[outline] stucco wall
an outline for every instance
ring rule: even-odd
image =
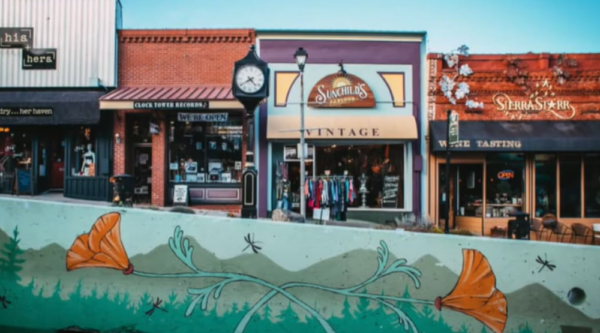
[[[341,60],[347,72],[361,78],[372,88],[378,104],[377,108],[364,110],[324,109],[317,110],[309,108],[306,117],[338,114],[342,118],[350,115],[363,116],[414,115],[420,134],[423,127],[421,113],[426,111],[421,110],[421,69],[422,64],[421,35],[418,40],[406,41],[397,41],[383,40],[381,36],[364,38],[349,34],[342,37],[333,37],[324,32],[322,36],[315,34],[301,37],[282,34],[275,38],[265,33],[257,32],[260,57],[269,63],[272,71],[272,85],[276,84],[274,78],[276,71],[298,71],[293,55],[298,47],[304,47],[309,54],[305,70],[305,97],[317,81],[327,75],[336,73],[339,69],[337,65]],[[260,185],[258,197],[259,205],[259,216],[266,216],[270,199],[269,185],[272,180],[271,169],[274,161],[269,161],[269,148],[266,136],[268,116],[299,114],[299,82],[295,82],[289,92],[288,107],[274,107],[274,98],[270,98],[268,105],[262,106],[258,118],[258,158]],[[407,208],[417,216],[421,215],[422,170],[421,135],[419,139],[411,142],[411,157],[406,166],[411,172],[411,191],[405,194],[412,198]],[[405,73],[404,82],[404,96],[405,106],[396,108],[390,103],[393,99],[383,80],[379,76],[378,72]],[[275,89],[271,87],[271,95],[275,95]]]
[[[35,329],[50,331],[69,326],[92,328],[105,332],[251,332],[403,332],[405,327],[414,332],[600,332],[600,290],[597,286],[600,275],[600,252],[598,247],[481,238],[409,233],[404,232],[276,223],[107,207],[70,205],[27,200],[1,198],[0,203],[0,249],[0,331]],[[256,254],[243,238],[256,240]],[[553,265],[550,269],[536,262],[537,256]],[[568,330],[566,325],[588,329]],[[573,291],[580,288],[586,295]]]

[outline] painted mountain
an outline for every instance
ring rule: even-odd
[[[117,271],[102,269],[82,269],[67,273],[65,266],[66,250],[58,245],[52,244],[39,250],[26,250],[22,257],[24,261],[20,274],[22,285],[27,285],[35,278],[34,292],[50,298],[56,293],[55,287],[60,280],[60,295],[64,300],[76,288],[81,288],[83,296],[88,296],[96,290],[106,290],[111,297],[124,291],[128,293],[132,306],[141,298],[149,296],[164,299],[171,297],[185,298],[188,288],[201,288],[217,281],[204,279],[148,279],[136,276],[127,276]],[[293,272],[285,270],[262,254],[244,254],[228,260],[220,260],[212,253],[204,249],[191,237],[191,244],[194,248],[194,260],[197,266],[207,271],[241,273],[262,278],[276,285],[291,282],[307,282],[339,288],[354,285],[369,278],[377,267],[377,252],[370,250],[357,250],[320,262],[302,270]],[[505,332],[526,332],[524,325],[532,332],[559,332],[562,325],[596,328],[600,328],[600,319],[592,319],[563,301],[541,284],[534,284],[507,295],[509,318]],[[417,289],[409,278],[400,274],[384,278],[368,287],[369,293],[400,296],[406,293],[417,299],[431,300],[449,293],[459,277],[432,256],[426,255],[410,265],[422,271],[421,288]],[[189,272],[187,268],[175,257],[167,245],[160,245],[147,254],[132,256],[131,261],[136,270],[159,273]],[[306,288],[297,288],[290,291],[316,308],[320,313],[333,318],[344,316],[346,301],[353,308],[359,306],[356,300]],[[219,315],[226,315],[241,300],[253,305],[267,290],[252,284],[238,283],[226,287],[214,310]],[[442,319],[458,331],[461,325],[466,332],[485,332],[479,322],[462,314],[449,311],[442,313]],[[289,306],[287,299],[277,296],[268,303],[273,313],[284,313]],[[0,230],[0,244],[9,243],[9,236]],[[300,309],[295,309],[301,321],[307,315]],[[370,301],[368,307],[375,310],[378,305]],[[419,311],[432,311],[419,306]]]

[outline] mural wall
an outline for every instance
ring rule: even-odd
[[[227,332],[236,333],[265,332],[324,332],[328,333],[377,332],[536,332],[600,332],[600,252],[597,247],[453,236],[419,234],[395,231],[287,224],[150,211],[72,205],[2,198],[0,204],[0,332],[58,332],[69,327],[95,330],[99,332]]]

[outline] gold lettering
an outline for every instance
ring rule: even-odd
[[[571,105],[569,101],[549,98],[541,95],[529,100],[512,100],[510,97],[503,93],[497,93],[492,99],[497,111],[502,112],[511,117],[511,119],[521,119],[521,117],[530,114],[540,112],[547,112],[560,119],[571,119],[575,117],[576,113],[576,109]],[[510,115],[510,113],[521,113],[518,117],[514,115]]]

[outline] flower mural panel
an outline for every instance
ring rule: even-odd
[[[557,297],[556,288],[525,282],[515,289],[515,264],[497,254],[496,241],[483,247],[480,240],[466,240],[457,236],[453,241],[442,235],[398,234],[392,231],[350,229],[330,227],[335,234],[319,236],[325,229],[302,226],[239,220],[217,221],[175,214],[123,210],[118,212],[102,212],[99,218],[89,220],[90,212],[73,214],[73,219],[53,235],[42,236],[35,233],[35,226],[25,222],[15,226],[0,221],[0,330],[17,328],[42,330],[91,329],[101,332],[155,332],[196,331],[241,333],[296,332],[356,333],[363,332],[495,332],[559,332],[561,327],[595,327],[600,322]],[[563,273],[567,264],[557,262],[557,252],[546,247],[553,269],[540,270],[534,255],[528,266],[536,279],[542,280]],[[593,290],[579,283],[576,302],[585,310]],[[421,237],[437,237],[443,245],[428,249],[416,247],[414,241],[433,244],[434,240]],[[305,232],[312,236],[317,247],[289,236]],[[260,251],[247,251],[248,241],[261,247]],[[331,252],[330,256],[319,255],[325,249]],[[88,231],[81,235],[81,227],[87,225]],[[569,290],[572,279],[567,281],[564,289]],[[303,264],[297,264],[308,257],[314,258]],[[374,240],[358,241],[366,235]],[[530,245],[506,243],[510,247]]]

